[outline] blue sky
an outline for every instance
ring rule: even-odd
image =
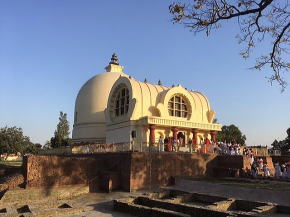
[[[235,36],[238,32],[238,28],[235,22],[224,23],[223,28],[208,37],[203,34],[195,35],[187,29],[180,25],[171,23],[168,7],[171,1],[97,0],[49,0],[43,1],[33,0],[1,0],[0,6],[0,127],[16,125],[23,128],[25,134],[29,136],[33,142],[43,143],[52,137],[58,121],[59,111],[66,112],[72,128],[75,98],[80,88],[88,79],[97,74],[103,72],[113,52],[118,54],[121,65],[125,66],[125,73],[143,81],[146,76],[148,82],[157,83],[159,79],[166,85],[179,84],[185,87],[204,93],[210,101],[212,109],[216,111],[216,116],[221,124],[236,124],[247,137],[247,145],[270,145],[275,138],[283,140],[286,136],[286,129],[290,127],[290,86],[281,94],[279,87],[270,85],[265,78],[270,72],[249,70],[255,59],[245,60],[238,56],[241,48]],[[263,51],[267,52],[267,45],[259,46],[256,55]],[[284,76],[290,82],[290,73]]]

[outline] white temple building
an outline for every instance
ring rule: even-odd
[[[72,137],[74,143],[131,143],[154,144],[161,138],[181,139],[181,146],[186,144],[191,139],[195,144],[206,138],[215,141],[216,132],[221,130],[221,125],[213,123],[215,113],[211,108],[208,99],[201,93],[195,91],[191,91],[179,85],[174,87],[167,87],[158,82],[158,84],[151,84],[145,81],[144,82],[138,81],[123,72],[124,67],[119,65],[117,56],[113,54],[111,61],[104,72],[95,76],[87,81],[80,90],[77,96],[75,106],[74,124]]]

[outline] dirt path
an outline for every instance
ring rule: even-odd
[[[228,197],[232,197],[240,199],[244,199],[248,200],[257,201],[277,203],[283,205],[290,205],[290,191],[266,190],[268,189],[255,189],[243,187],[230,186],[218,184],[209,183],[200,181],[195,181],[182,179],[178,179],[175,186],[172,186],[169,188],[183,191],[192,192],[204,193],[212,195]]]

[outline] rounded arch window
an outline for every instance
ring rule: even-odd
[[[189,106],[188,102],[185,97],[184,97],[180,95],[175,95],[169,100],[168,105],[168,111],[170,116],[180,117],[184,118],[188,118],[189,114]]]
[[[129,92],[128,88],[123,86],[123,87],[118,88],[118,90],[116,92],[116,97],[113,103],[113,108],[114,116],[116,116],[116,117],[124,115],[128,113],[129,105]]]

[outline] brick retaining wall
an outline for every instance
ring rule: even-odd
[[[52,155],[50,156],[26,156],[24,160],[24,174],[26,187],[43,187],[48,186],[52,187],[76,185],[89,185],[91,181],[98,179],[96,183],[103,187],[105,185],[100,182],[103,180],[98,180],[105,173],[109,171],[116,172],[123,171],[120,174],[120,178],[121,182],[120,187],[124,190],[130,190],[130,153],[111,153],[109,154],[79,155],[63,156]]]
[[[162,153],[160,154],[156,153],[152,154],[148,153],[132,153],[131,170],[131,190],[144,189],[142,188],[158,187],[163,186],[169,184],[171,178],[183,176],[189,176],[193,177],[204,176],[213,174],[213,168],[217,166],[216,155],[212,154],[204,154],[174,153]]]
[[[242,156],[219,156],[214,154],[184,153],[172,153],[164,152],[162,153],[126,152],[120,153],[104,153],[76,155],[62,155],[40,156],[26,156],[23,161],[25,184],[27,188],[52,187],[78,185],[89,185],[91,189],[101,189],[109,191],[116,189],[121,189],[126,191],[158,187],[166,185],[173,181],[177,177],[186,177],[215,176],[220,175],[224,176],[233,175],[224,169],[230,169],[237,171],[246,171],[250,169],[249,158]]]

